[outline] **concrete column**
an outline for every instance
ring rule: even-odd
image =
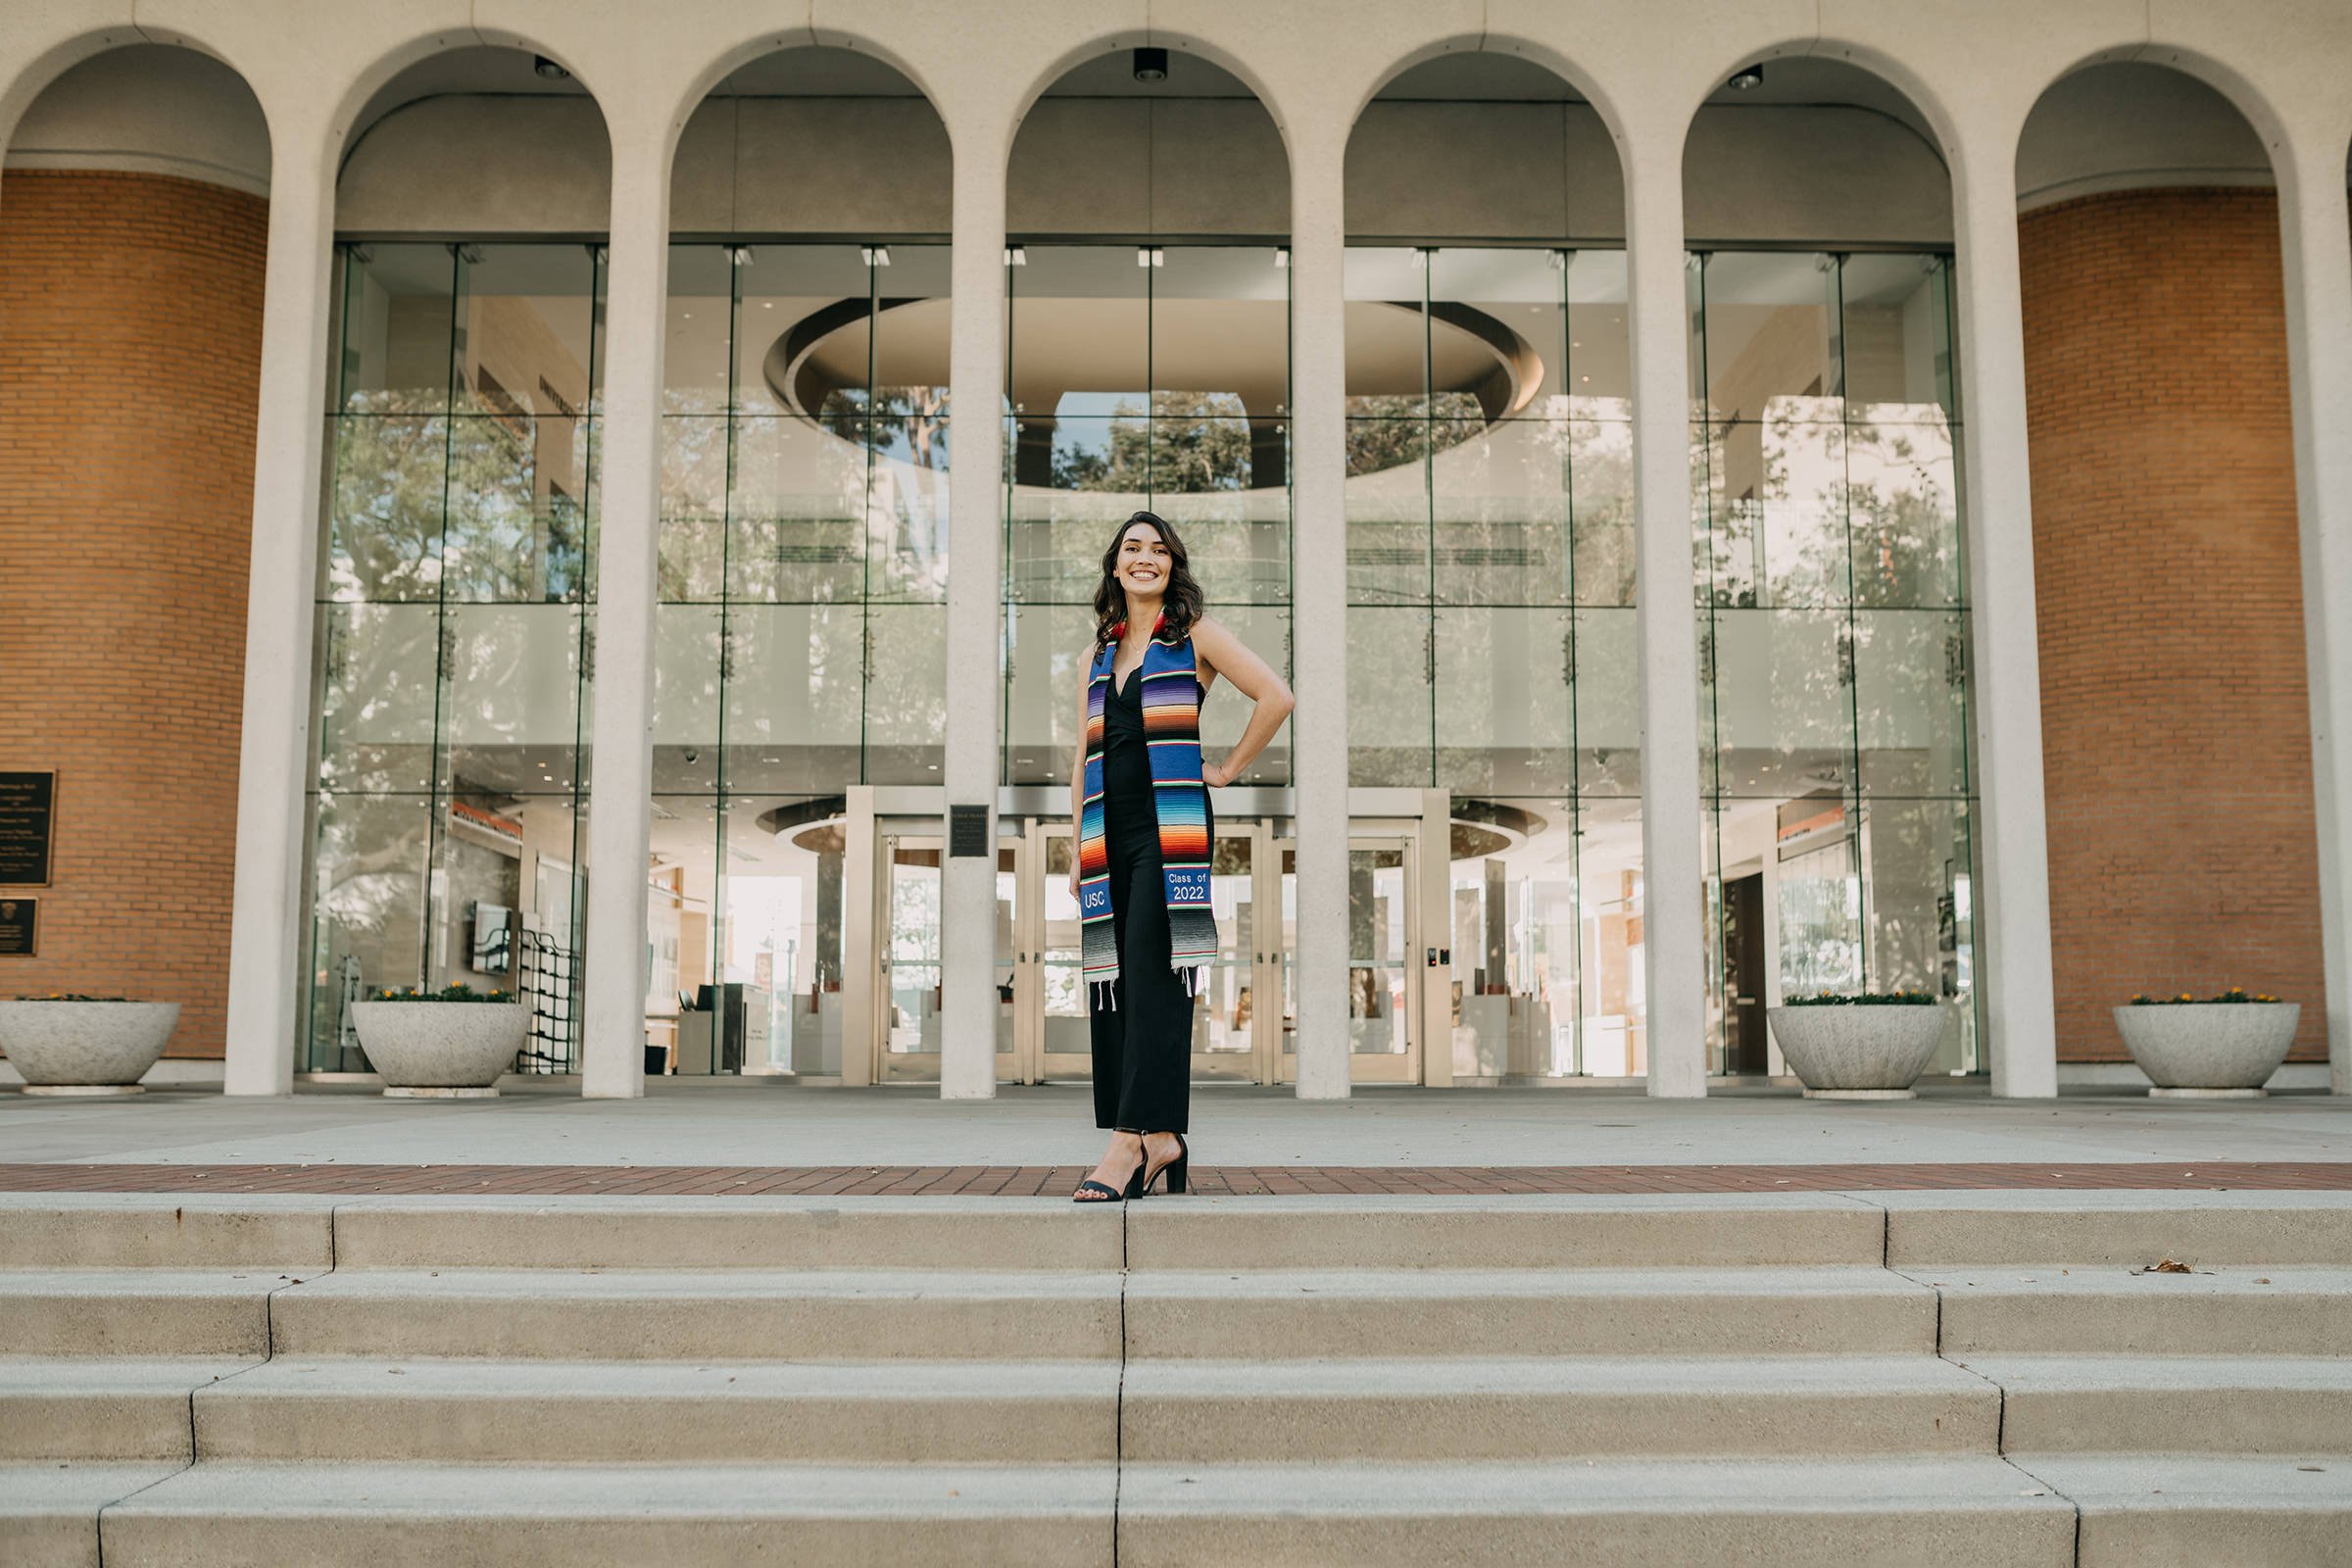
[[[603,404],[597,443],[600,467],[598,595],[594,623],[593,710],[582,1091],[586,1098],[635,1098],[644,1094],[643,1056],[652,776],[652,737],[662,368],[669,213],[668,139],[662,124],[632,125],[608,106],[612,157]]]
[[[1687,293],[1682,186],[1682,126],[1627,137],[1626,212],[1634,404],[1635,481],[1639,539],[1637,611],[1642,724],[1643,930],[1648,1094],[1662,1098],[1699,1098],[1706,1094],[1703,907],[1697,668],[1690,489]]]
[[[1296,924],[1298,995],[1298,1098],[1346,1099],[1351,1090],[1348,981],[1348,679],[1343,482],[1345,474],[1344,157],[1348,125],[1295,126],[1292,147],[1292,263],[1294,505],[1293,687],[1298,706],[1291,717],[1296,813]]]
[[[2324,120],[2296,127],[2275,156],[2280,176],[2280,214],[2314,776],[2326,999],[2331,1092],[2352,1095],[2352,259],[2343,170],[2344,134]]]
[[[950,128],[955,151],[951,340],[951,416],[954,447],[949,542],[947,712],[942,775],[949,806],[979,806],[986,822],[985,853],[975,857],[942,856],[942,1099],[979,1101],[996,1095],[996,1028],[1000,1004],[995,981],[997,804],[1003,700],[1002,479],[1005,294],[1005,156],[1010,137],[990,122]]]
[[[322,117],[272,117],[273,160],[268,232],[237,811],[224,1090],[233,1096],[291,1094],[302,962],[300,879],[305,861],[306,794],[314,749],[311,689],[330,310],[334,171],[339,143]]]
[[[1972,711],[1978,748],[1977,873],[1973,894],[1981,994],[1994,1097],[2050,1098],[2057,1093],[2044,782],[2014,161],[2015,136],[1982,129],[1953,149],[1958,353],[1964,426],[1961,441],[1975,667]]]

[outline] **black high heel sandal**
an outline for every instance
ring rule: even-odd
[[[1147,1152],[1140,1158],[1123,1192],[1104,1183],[1090,1178],[1083,1180],[1073,1192],[1072,1200],[1076,1202],[1122,1201],[1143,1197],[1146,1190],[1146,1173],[1149,1166],[1149,1155]]]
[[[1172,1133],[1179,1145],[1179,1154],[1155,1170],[1152,1170],[1143,1187],[1143,1194],[1149,1195],[1154,1182],[1163,1174],[1167,1179],[1167,1192],[1172,1195],[1180,1195],[1186,1192],[1189,1160],[1189,1149],[1182,1134]],[[1149,1168],[1149,1155],[1147,1152],[1146,1167]]]

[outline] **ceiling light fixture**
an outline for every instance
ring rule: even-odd
[[[536,55],[533,62],[534,74],[543,78],[553,80],[567,79],[571,74],[561,64],[543,55]]]
[[[1014,244],[1006,247],[1004,253],[1004,262],[1007,267],[1024,267],[1027,262],[1025,245]]]
[[[1168,72],[1168,50],[1158,47],[1137,47],[1133,52],[1133,74],[1136,80],[1147,82],[1158,82],[1166,79]]]
[[[1763,80],[1763,67],[1758,64],[1747,67],[1736,74],[1729,79],[1728,86],[1735,91],[1748,91],[1760,86]]]
[[[886,246],[860,247],[860,254],[864,263],[871,267],[886,267],[891,265],[890,251]]]

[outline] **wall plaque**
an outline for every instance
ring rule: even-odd
[[[35,899],[0,896],[0,956],[32,956],[37,955],[37,905]]]
[[[0,771],[0,886],[50,886],[54,820],[55,773],[51,771]]]
[[[950,858],[984,857],[988,854],[987,833],[988,808],[984,805],[950,805]]]

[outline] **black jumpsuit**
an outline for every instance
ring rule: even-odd
[[[1171,965],[1171,942],[1151,768],[1143,720],[1140,668],[1127,676],[1124,691],[1114,672],[1105,702],[1102,769],[1108,879],[1120,971],[1112,987],[1115,1006],[1092,1012],[1091,1027],[1094,1089],[1099,1127],[1143,1132],[1187,1132],[1191,1037],[1196,1001]],[[1212,810],[1209,843],[1215,843]]]

